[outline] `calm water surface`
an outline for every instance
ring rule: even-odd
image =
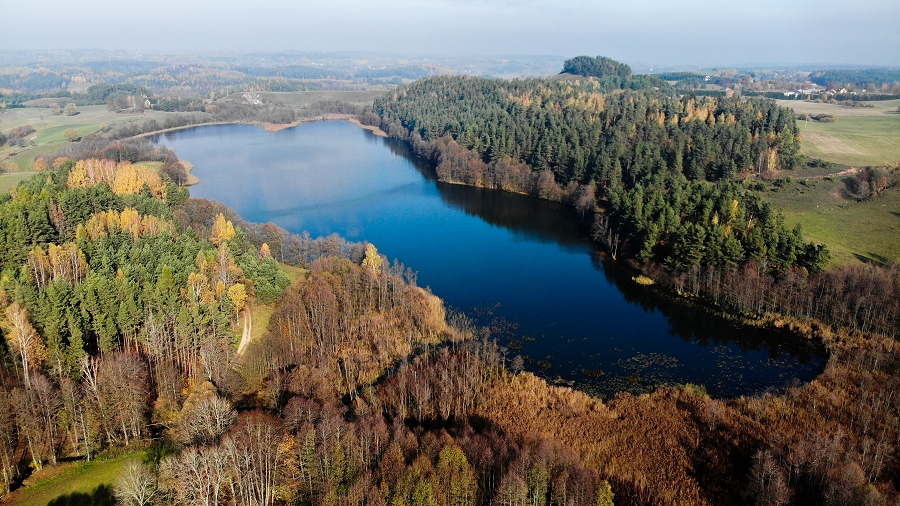
[[[166,134],[156,141],[175,149],[180,158],[194,163],[193,174],[200,178],[190,195],[221,201],[250,221],[272,222],[293,232],[309,231],[313,236],[337,233],[351,240],[371,242],[390,259],[396,258],[417,272],[419,285],[428,286],[451,306],[480,316],[481,321],[505,323],[500,343],[510,347],[510,355],[523,354],[527,368],[553,381],[574,382],[576,387],[607,397],[620,390],[639,391],[661,384],[692,383],[704,385],[713,396],[736,396],[812,379],[823,369],[825,355],[820,347],[788,335],[743,328],[696,313],[654,296],[631,281],[633,273],[599,258],[585,227],[570,208],[530,197],[436,182],[430,168],[411,157],[403,144],[376,136],[347,122],[319,122],[271,133],[252,125],[205,126]]]

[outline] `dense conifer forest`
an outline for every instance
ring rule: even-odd
[[[822,270],[825,252],[786,227],[736,176],[749,171],[782,169],[797,161],[793,114],[766,102],[671,97],[652,87],[637,90],[590,81],[496,81],[468,78],[430,78],[381,99],[367,117],[435,162],[439,178],[569,202],[597,224],[597,236],[621,255],[639,259],[646,273],[675,290],[729,303],[759,324],[791,330],[823,342],[830,354],[825,371],[813,382],[751,397],[712,399],[697,385],[662,388],[639,397],[623,393],[606,402],[518,371],[507,351],[465,315],[447,310],[436,295],[416,286],[414,273],[380,255],[374,245],[291,234],[273,225],[247,223],[219,204],[190,198],[176,180],[185,173],[175,154],[141,139],[122,141],[93,136],[46,160],[46,169],[0,197],[0,484],[7,495],[32,472],[68,459],[96,459],[134,450],[143,451],[113,487],[121,504],[446,506],[475,505],[894,504],[900,499],[900,398],[897,394],[900,351],[896,343],[900,271],[889,266]],[[246,340],[250,318],[265,331]]]
[[[607,58],[578,57],[565,62],[566,73],[595,77],[588,80],[553,79],[505,80],[465,77],[428,77],[380,98],[361,118],[392,136],[409,142],[419,155],[434,162],[440,181],[518,192],[573,205],[585,219],[594,219],[594,236],[613,258],[625,258],[674,292],[700,295],[738,311],[756,314],[773,311],[800,317],[816,317],[863,329],[876,329],[896,336],[900,313],[893,297],[879,295],[899,293],[894,269],[868,265],[825,271],[831,255],[825,246],[805,241],[801,228],[787,228],[782,214],[760,198],[758,176],[792,170],[804,161],[798,154],[800,140],[793,111],[767,99],[677,96],[671,90],[635,81],[628,66]]]
[[[812,270],[820,269],[828,254],[820,247],[804,242],[799,230],[786,230],[782,219],[737,179],[741,173],[789,169],[798,163],[799,144],[793,111],[768,102],[720,98],[670,97],[652,89],[613,93],[600,82],[507,81],[460,77],[436,77],[422,80],[376,102],[370,119],[391,135],[410,140],[419,152],[436,160],[441,180],[527,193],[552,200],[571,201],[593,211],[592,196],[601,197],[606,208],[599,234],[616,236],[640,258],[683,268],[699,265],[742,264],[751,256],[783,266],[797,265]]]

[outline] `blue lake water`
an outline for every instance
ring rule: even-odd
[[[527,368],[552,381],[563,382],[606,397],[623,390],[638,392],[662,384],[693,383],[703,385],[714,397],[750,394],[813,378],[823,369],[825,357],[822,347],[791,335],[740,327],[673,303],[630,281],[634,273],[600,256],[588,236],[588,229],[571,208],[526,196],[436,182],[431,168],[411,156],[403,143],[382,138],[346,122],[317,122],[271,133],[252,125],[221,125],[200,127],[163,134],[155,140],[174,149],[181,159],[192,162],[200,183],[190,188],[191,196],[219,200],[250,221],[274,223],[296,233],[307,231],[314,236],[336,233],[350,240],[371,242],[390,259],[397,259],[418,273],[418,284],[429,287],[449,305],[475,315],[480,323],[495,323],[500,343],[510,348],[509,358],[522,354]]]

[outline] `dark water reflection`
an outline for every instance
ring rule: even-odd
[[[525,196],[436,182],[431,168],[411,156],[405,144],[377,137],[346,122],[311,123],[272,134],[251,126],[210,126],[171,133],[157,140],[176,149],[180,157],[195,164],[194,174],[202,181],[190,190],[192,195],[220,200],[251,221],[271,221],[296,233],[305,230],[316,236],[336,232],[353,240],[369,240],[390,258],[397,258],[419,273],[419,280],[452,306],[480,315],[481,322],[493,324],[502,343],[510,347],[510,356],[524,355],[526,368],[553,380],[607,396],[623,390],[642,391],[660,384],[692,383],[704,385],[713,396],[737,396],[814,378],[824,366],[824,353],[820,346],[794,336],[738,326],[679,305],[632,282],[633,271],[600,258],[584,224],[571,208]]]

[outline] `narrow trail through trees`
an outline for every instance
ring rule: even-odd
[[[242,337],[237,350],[237,355],[242,356],[251,340],[252,324],[252,312],[249,310],[245,310],[244,312]]]

